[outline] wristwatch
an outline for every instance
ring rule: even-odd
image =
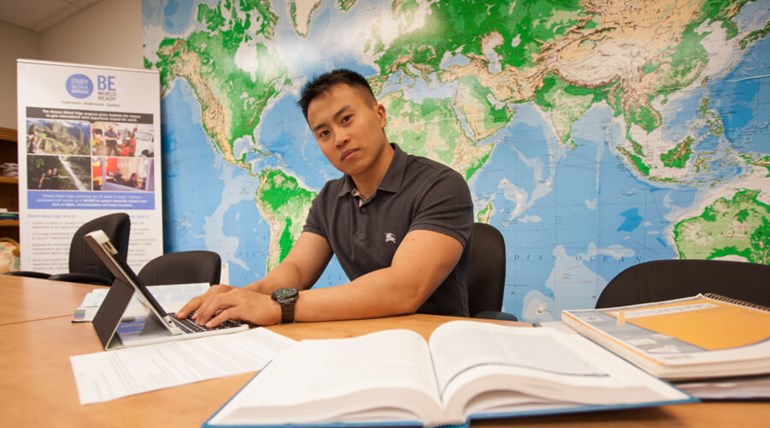
[[[299,297],[299,292],[293,288],[280,288],[272,291],[272,299],[278,303],[281,307],[281,322],[282,324],[294,322],[294,306]]]

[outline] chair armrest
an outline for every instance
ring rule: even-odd
[[[483,311],[476,314],[472,316],[472,318],[491,319],[498,320],[515,321],[519,321],[515,315],[506,312],[498,311]]]
[[[107,278],[95,275],[86,274],[78,273],[65,273],[63,274],[59,274],[53,275],[48,278],[49,280],[58,281],[69,282],[82,283],[96,285],[108,285],[108,286],[112,284],[112,279]]]
[[[46,279],[50,278],[51,275],[47,273],[30,271],[10,271],[5,273],[5,275],[18,276],[37,278]]]

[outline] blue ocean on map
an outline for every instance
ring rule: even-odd
[[[508,264],[505,307],[510,312],[521,313],[527,293],[538,289],[545,297],[554,298],[554,291],[544,287],[563,257],[571,258],[570,262],[583,264],[596,275],[586,278],[594,293],[577,300],[584,305],[593,301],[609,279],[630,265],[652,258],[673,258],[676,252],[661,238],[669,224],[664,218],[671,206],[686,207],[694,201],[695,191],[685,188],[658,188],[637,176],[625,166],[620,158],[607,147],[602,134],[596,134],[597,124],[612,124],[610,108],[596,106],[574,124],[573,133],[576,143],[576,149],[567,149],[557,143],[549,125],[533,105],[518,106],[515,121],[495,136],[503,141],[496,147],[489,161],[472,181],[474,194],[483,199],[488,194],[494,194],[495,214],[489,222],[502,230],[506,241]],[[532,205],[513,219],[510,214],[517,211],[517,202],[506,198],[506,189],[499,187],[504,180],[523,190],[529,197],[519,203]],[[536,185],[552,182],[545,194],[533,201]],[[554,314],[559,314],[562,305],[575,305],[575,300],[560,296],[559,306],[553,308]],[[553,169],[544,161],[555,155],[559,160]],[[563,248],[564,253],[557,252],[556,247]],[[591,245],[598,247],[592,254]]]
[[[163,98],[162,105],[164,123],[188,123],[192,120],[194,126],[163,127],[164,207],[165,252],[205,249],[217,252],[228,264],[230,285],[243,286],[264,276],[268,259],[269,228],[257,209],[255,201],[258,179],[247,174],[245,170],[225,162],[219,153],[215,153],[213,146],[200,123],[200,110],[188,84],[178,79],[171,91]],[[277,133],[281,138],[277,140],[265,140],[276,143],[271,149],[279,149],[287,165],[296,167],[297,171],[314,172],[319,170],[307,167],[309,159],[294,156],[294,149],[289,143],[308,139],[291,137],[289,129],[303,129],[303,127],[287,126],[278,122],[287,134]],[[343,283],[344,273],[334,258],[316,286],[322,287]],[[314,165],[324,166],[329,165],[314,145],[306,153],[317,153]],[[204,200],[194,197],[182,197],[182,195],[221,195],[221,200]],[[286,106],[292,115],[302,114],[296,107]],[[169,165],[184,165],[183,172]],[[317,192],[323,183],[317,180]],[[275,112],[282,115],[280,107]]]
[[[746,52],[738,66],[723,79],[712,81],[708,86],[712,95],[711,103],[719,111],[724,124],[726,138],[730,141],[732,146],[742,152],[754,152],[770,154],[770,100],[770,75],[766,74],[770,67],[770,54],[770,39],[765,38],[757,43]]]
[[[326,181],[340,177],[341,173],[335,169],[325,158],[321,152],[302,117],[302,112],[296,103],[298,99],[290,94],[282,98],[264,114],[259,136],[260,143],[282,170],[300,178],[304,186],[316,192],[320,191]],[[313,169],[307,166],[314,165]]]

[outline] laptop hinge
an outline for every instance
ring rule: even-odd
[[[167,327],[170,332],[174,335],[186,334],[177,326],[177,324],[171,319],[171,315],[166,315],[163,319],[163,321]]]

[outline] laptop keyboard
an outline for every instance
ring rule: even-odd
[[[241,322],[233,320],[228,320],[213,328],[208,328],[204,326],[198,324],[189,317],[181,320],[174,317],[172,313],[171,318],[177,325],[182,330],[187,333],[193,333],[209,331],[214,330],[219,330],[229,328],[237,327],[243,324]]]

